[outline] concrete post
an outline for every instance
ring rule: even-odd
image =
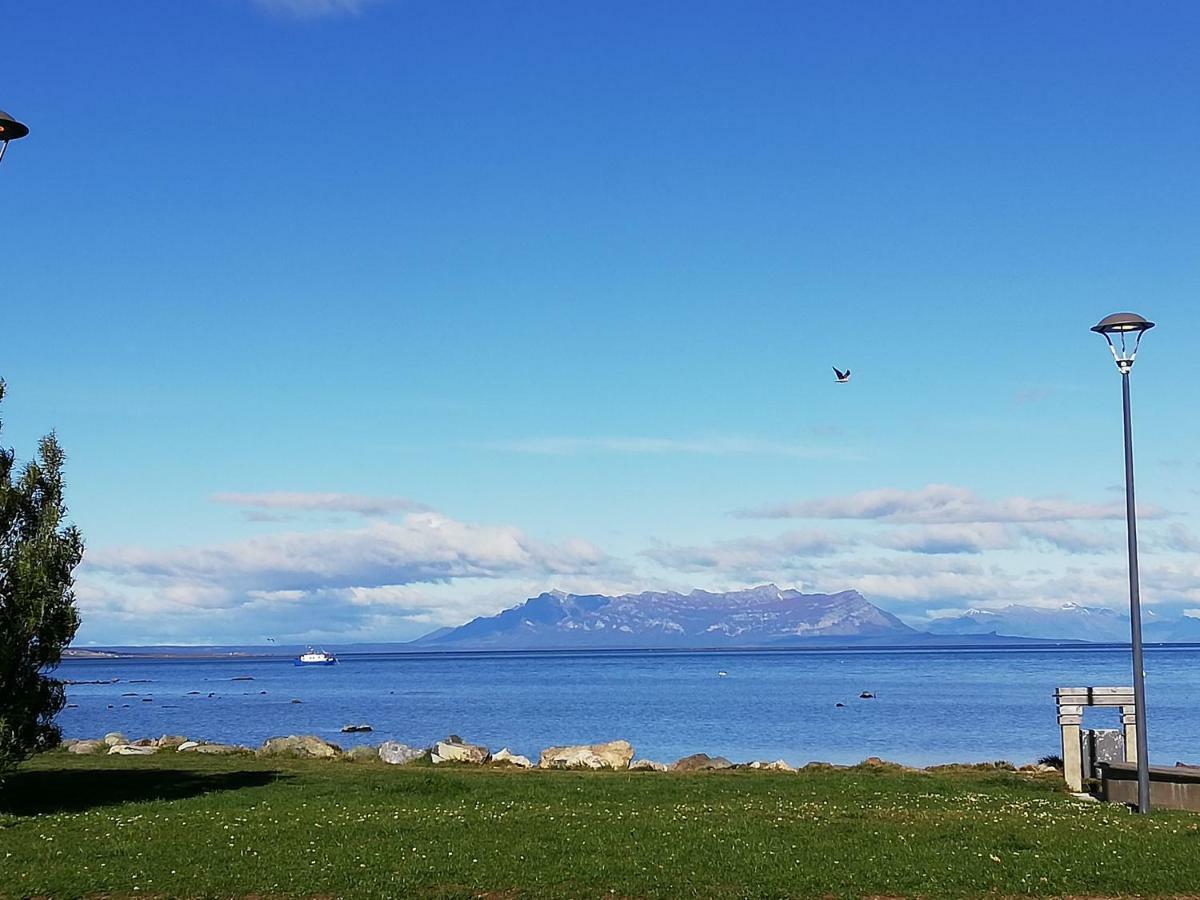
[[[1058,717],[1062,738],[1062,755],[1065,781],[1070,790],[1076,792],[1083,791],[1083,764],[1081,750],[1081,726],[1083,707],[1079,705],[1060,705],[1058,709]]]
[[[1130,687],[1058,687],[1055,693],[1058,710],[1058,720],[1062,734],[1062,753],[1065,781],[1072,791],[1081,792],[1085,774],[1081,749],[1081,725],[1084,708],[1096,706],[1121,709],[1126,760],[1133,763],[1136,759],[1136,740],[1137,734],[1134,693]]]
[[[1136,706],[1132,705],[1121,706],[1121,721],[1123,730],[1125,753],[1125,762],[1132,763],[1137,763],[1137,727]]]

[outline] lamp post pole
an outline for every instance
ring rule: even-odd
[[[1135,731],[1138,796],[1137,811],[1144,814],[1150,812],[1150,787],[1139,575],[1138,562],[1130,390],[1130,375],[1142,337],[1154,324],[1133,313],[1116,313],[1105,318],[1091,329],[1107,339],[1122,379],[1122,387],[1129,585],[1132,660],[1135,715]],[[1130,337],[1134,342],[1129,346]]]
[[[1128,557],[1133,678],[1136,727],[1135,731],[1138,787],[1138,813],[1150,812],[1150,790],[1142,634],[1136,522],[1130,392],[1130,374],[1127,369],[1121,374],[1123,405]]]

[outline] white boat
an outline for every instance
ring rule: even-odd
[[[336,655],[320,650],[309,649],[303,653],[295,660],[295,666],[322,665],[332,665],[337,663]]]

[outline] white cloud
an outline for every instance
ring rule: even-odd
[[[957,523],[1018,523],[1121,519],[1125,513],[1123,503],[1082,503],[1060,498],[1031,498],[1015,496],[993,501],[985,500],[969,489],[952,485],[932,484],[917,490],[888,488],[869,490],[848,495],[768,505],[734,513],[739,517],[772,519],[785,518],[874,520],[901,523],[945,524]],[[1162,510],[1150,506],[1139,509],[1139,515],[1149,518],[1163,516]]]
[[[587,541],[573,540],[560,544],[540,543],[514,527],[466,524],[434,513],[410,514],[398,522],[375,522],[363,528],[269,535],[221,545],[165,550],[137,547],[101,549],[88,554],[86,568],[130,580],[186,581],[241,590],[310,590],[440,581],[460,577],[497,577],[514,573],[535,571],[551,574],[590,571],[610,561],[604,553]]]
[[[971,523],[962,525],[935,525],[887,530],[879,539],[878,545],[896,550],[927,554],[978,554],[986,550],[1011,548],[1015,542],[1013,532],[1004,526],[992,523]]]
[[[1051,572],[1023,569],[1016,565],[993,564],[977,557],[918,555],[905,555],[860,559],[841,558],[812,568],[804,577],[818,584],[835,584],[856,588],[871,599],[880,601],[891,610],[922,614],[932,608],[950,609],[965,606],[1004,606],[1015,603],[1053,608],[1069,601],[1089,606],[1119,606],[1126,596],[1127,586],[1122,567],[1067,567]],[[1152,605],[1159,598],[1148,595],[1145,602]]]
[[[664,544],[643,551],[643,555],[668,568],[683,572],[719,571],[724,574],[736,574],[753,580],[765,572],[776,572],[811,558],[831,555],[849,546],[854,540],[831,532],[810,530],[786,533],[773,538],[747,538],[718,542],[701,546],[675,546]]]
[[[816,529],[788,532],[775,537],[750,537],[719,541],[702,545],[680,546],[661,543],[641,553],[664,567],[683,572],[715,571],[770,579],[773,574],[785,573],[809,560],[837,555],[856,547],[874,546],[907,554],[932,555],[979,555],[989,551],[1011,551],[1026,546],[1039,549],[1052,548],[1075,554],[1111,549],[1117,544],[1111,535],[1090,533],[1065,523],[1018,525],[995,523],[967,523],[900,527],[882,526],[873,531],[839,532]]]
[[[428,507],[404,497],[364,495],[330,492],[286,492],[278,491],[245,493],[227,492],[213,494],[210,499],[216,503],[238,507],[251,512],[318,512],[349,513],[372,517],[384,516],[397,512],[426,511]],[[274,521],[276,517],[269,515],[258,518],[264,521]]]
[[[465,523],[433,513],[412,513],[395,522],[375,521],[357,528],[271,534],[218,545],[165,549],[142,547],[101,548],[90,550],[80,571],[78,595],[85,626],[81,640],[141,641],[240,642],[263,634],[299,640],[317,633],[359,640],[407,639],[429,629],[420,623],[457,624],[474,614],[493,613],[528,596],[507,592],[500,603],[497,594],[513,584],[545,586],[550,581],[576,586],[627,584],[628,568],[585,539],[543,542],[512,526]]]
[[[1074,554],[1107,552],[1118,548],[1122,543],[1122,538],[1110,532],[1085,530],[1069,523],[1042,522],[1022,525],[1019,530],[1027,539],[1044,544],[1051,548]]]
[[[1193,554],[1200,553],[1200,539],[1189,529],[1181,523],[1171,523],[1160,535],[1150,535],[1151,548],[1156,549],[1160,548],[1175,552]]]

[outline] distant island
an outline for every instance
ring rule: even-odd
[[[771,648],[818,646],[927,646],[1040,643],[1046,639],[968,631],[938,635],[918,630],[868,601],[856,590],[809,594],[768,584],[733,592],[648,592],[615,596],[570,594],[559,591],[549,591],[493,616],[479,617],[457,628],[441,628],[410,643],[409,647],[432,650],[667,649]]]

